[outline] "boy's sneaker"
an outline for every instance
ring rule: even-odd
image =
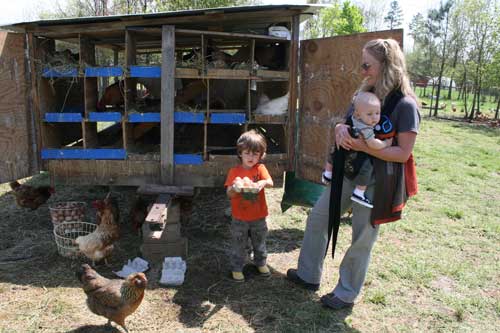
[[[358,203],[363,206],[367,207],[368,208],[373,208],[373,205],[371,201],[365,197],[364,196],[360,196],[354,193],[353,193],[351,197],[351,200]]]
[[[238,282],[238,283],[246,281],[245,280],[245,278],[242,272],[237,272],[233,271],[232,274],[232,278],[234,282]]]
[[[270,277],[271,275],[271,273],[267,265],[263,265],[265,266],[258,266],[257,268],[260,276],[265,277]]]

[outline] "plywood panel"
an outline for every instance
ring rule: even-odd
[[[1,31],[0,36],[0,151],[2,155],[0,162],[0,183],[32,175],[35,156],[33,152],[34,144],[30,110],[27,97],[29,90],[26,78],[27,72],[24,54],[25,44],[25,35],[5,32]]]
[[[296,168],[298,177],[319,183],[324,162],[334,142],[334,132],[333,128],[336,123],[343,120],[350,104],[354,93],[361,83],[361,78],[359,69],[361,62],[361,54],[363,45],[370,40],[378,38],[394,38],[402,44],[403,30],[391,30],[377,32],[365,33],[304,41],[301,45],[301,92],[299,116],[299,145]]]

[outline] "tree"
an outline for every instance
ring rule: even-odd
[[[358,7],[360,8],[364,18],[364,27],[369,31],[375,31],[380,30],[384,23],[384,12],[388,2],[387,0],[370,0],[369,2],[365,0],[366,1],[359,2],[355,1]]]
[[[391,30],[393,29],[401,26],[403,21],[403,16],[402,9],[401,9],[397,0],[393,0],[390,4],[390,8],[388,13],[387,14],[384,18],[384,22],[386,22]]]
[[[434,109],[434,116],[437,116],[439,104],[442,81],[443,74],[447,56],[448,34],[450,11],[453,5],[452,1],[447,1],[445,4],[441,3],[439,9],[434,9],[429,12],[428,16],[432,25],[432,30],[438,38],[440,38],[441,49],[440,56],[440,64],[438,76],[436,99]]]
[[[335,2],[330,6],[321,10],[318,16],[308,21],[305,28],[304,33],[305,38],[321,38],[367,31],[363,26],[363,16],[360,9],[349,1],[345,1],[341,6],[339,2]]]

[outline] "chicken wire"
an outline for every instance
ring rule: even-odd
[[[77,237],[87,235],[91,233],[96,229],[97,225],[95,224],[84,222],[64,222],[55,226],[53,231],[59,254],[64,257],[75,258],[79,256],[79,248],[75,241]]]

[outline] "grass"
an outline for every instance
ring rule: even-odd
[[[272,278],[265,280],[251,278],[240,286],[228,280],[229,266],[226,252],[229,247],[228,221],[222,214],[228,203],[221,190],[200,191],[191,204],[184,203],[183,232],[189,239],[188,271],[184,285],[178,288],[166,288],[158,286],[159,268],[155,267],[147,273],[150,282],[142,306],[126,321],[131,332],[434,332],[495,332],[500,325],[500,250],[500,129],[472,124],[424,118],[414,153],[416,159],[420,193],[407,204],[402,221],[381,226],[362,295],[352,311],[333,312],[320,306],[318,297],[332,290],[338,278],[338,266],[350,240],[350,227],[348,223],[341,225],[336,260],[326,259],[320,291],[314,294],[292,286],[285,278],[286,270],[296,265],[309,208],[293,207],[282,215],[278,209],[283,190],[274,189],[267,192],[270,207],[268,247]],[[16,208],[6,185],[0,186],[0,207],[2,214],[0,252],[0,332],[102,332],[106,320],[90,313],[86,308],[84,295],[73,273],[80,263],[59,256],[53,239],[47,204],[32,212]],[[138,238],[130,232],[126,220],[133,190],[113,189],[113,195],[118,197],[122,214],[123,236],[111,261],[111,267],[99,267],[98,272],[112,278],[112,270],[119,270],[126,260],[137,255]],[[67,187],[59,187],[48,203],[63,200],[90,200],[103,197],[108,189],[100,187]],[[45,174],[28,180],[37,184],[49,182]]]

